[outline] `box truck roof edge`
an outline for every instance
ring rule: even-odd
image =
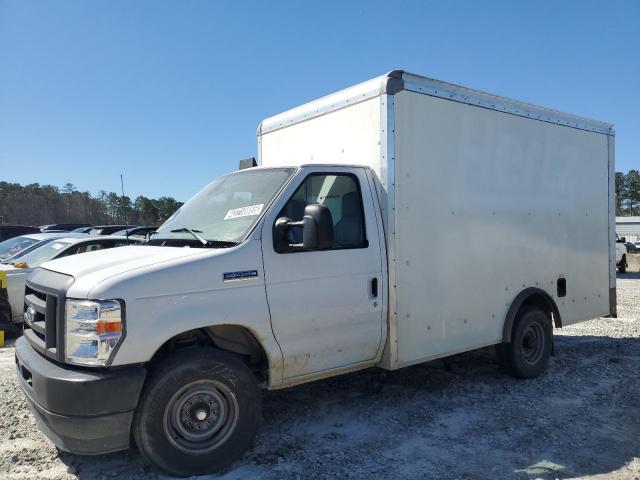
[[[563,112],[548,108],[499,96],[462,86],[407,72],[403,70],[394,70],[385,74],[306,103],[263,120],[256,131],[258,136],[299,122],[308,120],[382,94],[393,95],[403,90],[413,91],[450,100],[508,113],[524,117],[608,135],[614,135],[613,124]]]

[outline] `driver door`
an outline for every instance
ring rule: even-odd
[[[304,169],[305,175],[293,182],[265,220],[262,233],[262,241],[266,289],[274,334],[282,350],[284,361],[283,381],[375,361],[382,346],[383,331],[382,262],[377,217],[367,177],[363,169],[336,168],[327,173],[318,167]],[[334,228],[334,245],[331,249],[319,251],[293,250],[279,254],[274,247],[273,230],[276,220],[283,216],[295,221],[301,221],[305,206],[315,203],[325,205],[331,211]],[[301,231],[289,231],[289,243],[301,243]]]

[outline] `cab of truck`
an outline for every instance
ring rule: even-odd
[[[28,277],[25,295],[27,329],[16,345],[19,378],[43,429],[62,450],[85,454],[110,452],[129,447],[131,430],[138,444],[157,465],[173,455],[161,468],[178,473],[200,470],[212,461],[204,456],[194,462],[193,451],[212,451],[223,442],[231,449],[249,440],[258,418],[253,414],[239,415],[243,402],[257,402],[259,382],[272,389],[376,365],[385,346],[384,238],[372,171],[364,166],[304,165],[297,167],[252,168],[228,174],[212,182],[171,216],[147,243],[83,255],[82,262],[72,256],[45,263]],[[205,365],[222,361],[233,366],[196,380]],[[158,395],[167,395],[168,410],[154,411]],[[178,366],[181,388],[173,390]],[[217,462],[225,462],[236,455],[222,455]],[[105,437],[104,424],[111,425]]]

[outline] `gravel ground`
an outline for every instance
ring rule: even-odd
[[[555,332],[557,355],[552,359],[548,374],[531,381],[517,381],[499,372],[491,349],[462,354],[450,359],[390,372],[374,369],[284,390],[265,393],[264,418],[254,447],[225,475],[200,478],[248,479],[421,478],[481,479],[490,478],[539,478],[640,479],[640,472],[640,273],[630,273],[618,276],[618,319],[596,319]],[[13,348],[0,349],[0,479],[23,479],[166,478],[147,466],[134,451],[95,457],[80,457],[59,452],[39,433],[14,377]]]

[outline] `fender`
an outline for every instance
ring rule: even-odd
[[[541,289],[533,287],[529,287],[519,293],[512,302],[508,310],[505,320],[503,329],[502,340],[505,343],[510,343],[512,331],[513,323],[520,308],[525,302],[530,301],[539,305],[547,309],[552,313],[554,323],[557,328],[561,328],[562,324],[560,314],[554,300],[548,293]]]

